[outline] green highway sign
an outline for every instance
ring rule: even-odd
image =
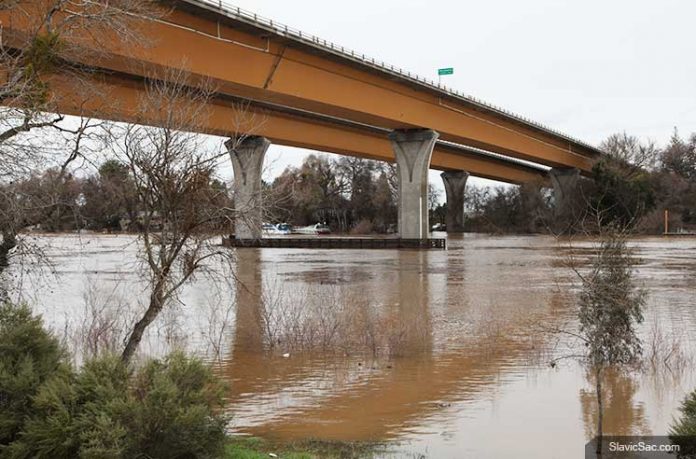
[[[438,69],[438,74],[439,76],[444,75],[451,75],[454,73],[454,69],[450,67],[451,68],[444,68]]]

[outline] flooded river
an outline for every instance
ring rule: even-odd
[[[236,267],[219,277],[202,276],[186,288],[174,310],[160,319],[143,345],[152,354],[182,346],[211,360],[230,385],[227,402],[234,432],[281,440],[313,438],[386,442],[392,457],[475,458],[581,458],[584,444],[593,436],[596,412],[592,381],[581,366],[570,359],[552,368],[551,359],[572,353],[578,345],[554,330],[573,329],[576,277],[566,264],[571,255],[582,262],[591,243],[560,241],[545,237],[497,237],[468,235],[449,239],[447,251],[238,249]],[[645,238],[633,242],[639,262],[636,277],[649,293],[642,333],[647,364],[626,374],[611,374],[607,383],[605,434],[665,435],[683,395],[695,388],[696,328],[696,239]],[[116,324],[135,316],[145,295],[136,257],[136,240],[128,236],[54,236],[39,238],[53,262],[56,278],[16,273],[25,297],[67,341],[85,343],[83,329],[96,310]]]

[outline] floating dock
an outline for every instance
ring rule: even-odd
[[[442,250],[446,249],[446,238],[419,239],[350,237],[333,237],[319,236],[311,238],[283,237],[240,240],[231,236],[222,238],[222,245],[226,247],[277,248],[327,249],[438,249]]]

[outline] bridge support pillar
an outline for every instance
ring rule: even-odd
[[[460,233],[464,231],[464,211],[465,189],[469,174],[467,171],[446,171],[440,174],[445,187],[447,207],[446,220],[446,229],[448,233]]]
[[[579,178],[579,170],[575,168],[554,168],[549,171],[549,174],[554,191],[555,209],[556,215],[560,215],[569,211],[569,207],[571,202],[572,196],[576,189]]]
[[[225,142],[232,163],[234,175],[234,183],[233,187],[236,213],[235,218],[235,239],[257,239],[261,237],[262,231],[262,185],[261,178],[264,158],[271,141],[263,137],[251,136],[241,139],[231,139]]]
[[[439,134],[433,130],[425,129],[417,130],[401,130],[393,131],[388,135],[395,153],[397,165],[398,189],[399,198],[398,203],[398,225],[400,237],[411,239],[424,239],[428,237],[429,230],[428,211],[428,172],[433,149]]]

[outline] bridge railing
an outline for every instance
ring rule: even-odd
[[[268,30],[278,35],[293,39],[353,61],[366,65],[436,91],[442,92],[449,96],[503,115],[533,127],[546,131],[571,142],[582,145],[590,149],[596,149],[595,147],[585,142],[567,135],[557,130],[515,113],[472,96],[433,80],[373,58],[366,55],[265,17],[239,7],[226,0],[183,0],[188,3],[215,8],[221,13],[237,20],[251,24]]]

